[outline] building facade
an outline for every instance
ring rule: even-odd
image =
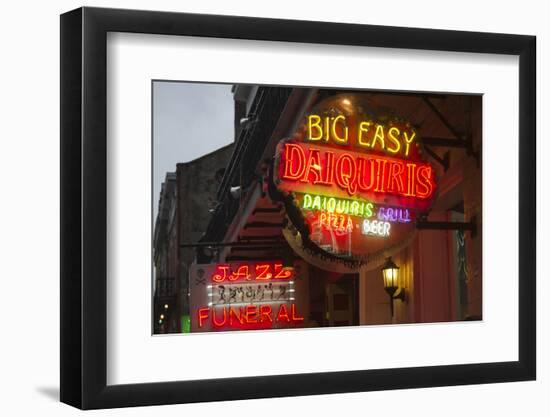
[[[188,278],[189,267],[196,257],[195,247],[185,245],[197,241],[202,237],[211,218],[211,213],[217,205],[215,196],[226,166],[233,151],[232,143],[213,152],[186,163],[178,163],[175,172],[167,172],[161,191],[158,205],[159,209],[154,228],[153,254],[154,258],[153,330],[154,334],[165,333],[179,333],[189,328]]]
[[[295,88],[235,86],[233,90],[240,115],[235,148],[216,195],[218,204],[195,251],[195,265],[255,265],[259,261],[280,260],[283,265],[293,267],[292,302],[303,319],[294,324],[299,327],[312,327],[478,320],[482,318],[481,153],[481,97],[445,94],[414,94],[375,91],[369,92]],[[406,125],[418,133],[422,161],[431,167],[437,186],[432,205],[416,212],[404,237],[388,243],[366,256],[337,253],[328,245],[316,242],[313,232],[300,219],[300,208],[281,197],[277,180],[278,146],[303,131],[303,122],[318,106],[324,106],[325,114],[345,114],[345,110],[367,113],[366,107],[374,107],[389,128],[394,120],[406,120]],[[389,257],[399,267],[398,290],[393,299],[388,297],[381,271]],[[197,313],[202,315],[201,321],[214,319],[223,320],[221,310],[208,312],[194,302],[190,321],[197,321]],[[193,293],[206,284],[191,271],[188,282]],[[342,138],[336,129],[331,135]],[[336,116],[327,116],[327,120],[338,120]],[[232,330],[226,326],[220,326],[218,330]],[[249,314],[259,314],[260,310],[251,310]]]

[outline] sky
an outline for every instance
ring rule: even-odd
[[[153,85],[153,195],[154,219],[156,219],[161,185],[165,178],[166,172],[174,172],[177,163],[190,161],[232,142],[234,131],[234,107],[230,84],[214,84],[155,81]]]

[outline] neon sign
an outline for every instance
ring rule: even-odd
[[[367,219],[364,219],[362,225],[362,233],[366,235],[372,235],[385,237],[390,235],[390,230],[391,226],[389,222],[375,220],[371,221]]]
[[[305,193],[303,197],[301,208],[305,210],[322,210],[331,213],[343,214],[364,217],[371,217],[373,214],[374,204],[372,203],[360,200],[353,200],[330,197],[319,195],[309,194]]]
[[[305,117],[303,123],[290,138],[280,141],[276,150],[273,180],[278,190],[285,198],[285,204],[292,204],[299,209],[301,216],[293,216],[292,220],[300,231],[307,227],[307,238],[322,250],[349,258],[356,255],[363,256],[374,254],[410,237],[415,229],[414,219],[419,212],[425,213],[432,207],[437,191],[436,169],[424,158],[419,132],[407,121],[388,114],[388,111],[373,107],[372,97],[360,93],[335,95],[324,99]]]
[[[407,223],[411,222],[411,215],[408,209],[404,209],[387,207],[380,207],[378,213],[378,219],[382,221],[395,222],[403,223]]]
[[[351,233],[353,230],[353,222],[350,216],[347,216],[339,214],[328,213],[322,212],[319,216],[319,225],[329,230],[336,231],[342,233]]]
[[[294,281],[292,281],[274,284],[273,282],[265,283],[256,283],[244,285],[236,284],[232,285],[226,284],[216,284],[208,286],[208,296],[210,299],[209,305],[217,306],[227,304],[247,304],[257,302],[272,302],[270,303],[294,301],[293,293],[296,291],[293,287]]]
[[[266,261],[264,262],[247,262],[200,265],[193,265],[190,277],[190,292],[191,326],[192,332],[261,329],[299,326],[304,319],[298,312],[299,307],[296,303],[295,293],[294,268],[285,267],[281,261]]]
[[[211,277],[212,281],[218,283],[227,281],[230,282],[263,281],[292,279],[293,272],[292,268],[285,268],[282,263],[272,262],[264,262],[260,263],[221,264],[217,265],[215,270]]]
[[[393,197],[394,205],[412,208],[424,208],[428,206],[435,190],[435,172],[430,164],[421,162],[405,161],[396,158],[314,146],[302,143],[285,142],[280,151],[280,188],[290,191],[307,191],[325,195],[344,197],[357,196],[375,202],[385,202],[389,194]]]
[[[215,309],[208,307],[199,308],[197,312],[198,327],[203,328],[207,324],[211,324],[215,329],[230,328],[243,329],[253,327],[259,328],[272,327],[272,323],[285,324],[297,324],[303,322],[304,318],[298,315],[296,305],[292,303],[290,306],[283,304],[275,308],[268,304],[256,305],[250,305],[238,307],[230,306],[225,306],[220,309]]]
[[[408,157],[413,143],[416,138],[416,132],[409,128],[390,124],[389,126],[368,120],[361,120],[357,122],[354,143],[356,146],[367,150],[378,149],[394,155],[401,154],[405,157]],[[346,145],[350,144],[350,129],[345,115],[339,115],[335,117],[326,116],[322,117],[316,114],[307,115],[307,140],[315,142],[320,141],[327,142],[331,141],[338,145]]]

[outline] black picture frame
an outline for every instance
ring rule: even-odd
[[[534,380],[536,376],[536,54],[536,38],[532,36],[302,21],[241,17],[95,8],[84,7],[61,15],[61,310],[61,401],[82,409],[89,409],[305,395]],[[107,386],[106,298],[107,180],[106,41],[108,32],[121,32],[277,41],[514,55],[519,56],[519,317],[519,361],[505,362],[267,376]]]

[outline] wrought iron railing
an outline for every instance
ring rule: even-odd
[[[240,186],[243,191],[255,180],[256,169],[263,153],[275,129],[276,125],[293,89],[280,87],[259,87],[258,91],[248,114],[249,122],[242,130],[236,142],[235,148],[217,193],[218,206],[213,215],[202,241],[220,241],[224,236],[239,207],[239,200],[234,198],[230,194],[230,187]]]

